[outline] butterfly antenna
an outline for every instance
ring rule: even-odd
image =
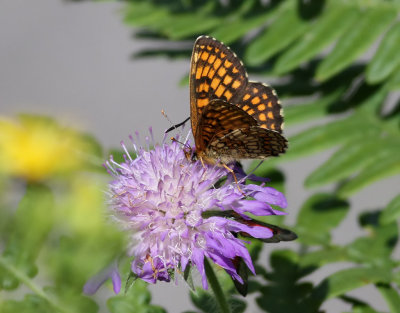
[[[182,122],[177,124],[173,124],[172,122],[167,115],[163,109],[161,112],[164,117],[168,120],[170,124],[172,124],[173,125],[164,132],[165,133],[167,133],[173,130],[179,129],[178,128],[186,123],[190,118],[191,117],[189,117]]]

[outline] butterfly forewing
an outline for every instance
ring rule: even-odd
[[[195,138],[198,121],[205,107],[214,99],[218,99],[225,100],[229,102],[236,94],[240,93],[245,89],[247,82],[247,74],[241,62],[238,58],[230,49],[220,42],[210,37],[202,36],[196,40],[192,54],[190,78],[191,123]]]

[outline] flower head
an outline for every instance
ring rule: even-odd
[[[271,204],[286,208],[286,200],[281,193],[270,187],[232,183],[230,179],[217,188],[216,186],[227,173],[226,169],[216,166],[204,165],[199,161],[193,162],[188,160],[180,144],[173,142],[169,144],[155,145],[153,149],[138,147],[135,140],[131,137],[136,156],[135,160],[130,156],[124,143],[122,145],[126,153],[124,161],[119,164],[111,157],[106,166],[115,179],[109,184],[110,194],[110,206],[114,217],[119,221],[130,237],[130,245],[128,254],[134,257],[131,268],[136,275],[147,282],[170,281],[174,272],[182,273],[189,264],[195,266],[201,274],[203,287],[207,289],[207,281],[204,266],[204,257],[208,258],[223,268],[236,280],[242,283],[242,279],[236,271],[234,261],[237,257],[241,257],[250,270],[254,273],[253,263],[243,241],[235,236],[235,233],[243,233],[260,239],[273,237],[273,233],[269,228],[242,222],[251,219],[244,213],[251,213],[258,216],[284,214],[272,208]],[[236,215],[240,219],[228,218]],[[245,193],[245,198],[239,188]]]

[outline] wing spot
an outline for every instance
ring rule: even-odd
[[[270,110],[267,115],[269,119],[273,119],[274,117],[272,112]]]
[[[251,109],[246,112],[250,115],[252,115],[256,112],[252,109]]]
[[[220,56],[221,58],[225,58],[226,56],[226,54],[222,52],[221,51]]]
[[[205,106],[209,103],[209,99],[207,98],[205,99],[197,99],[197,107],[201,107],[200,108]]]
[[[218,75],[221,77],[225,76],[226,72],[226,69],[222,67],[218,70]]]
[[[268,96],[265,92],[264,94],[263,92],[262,97],[264,100],[269,98],[268,97]]]
[[[259,97],[257,96],[258,97],[254,97],[251,101],[251,103],[255,105],[259,103],[261,102],[259,101],[261,101]]]
[[[232,85],[232,88],[237,89],[241,84],[241,82],[239,80],[235,80]],[[245,96],[246,98],[246,95]]]
[[[235,74],[239,72],[239,70],[235,67],[233,67],[232,72],[233,73]]]
[[[215,94],[219,97],[221,97],[224,91],[225,91],[225,87],[222,85],[220,85],[215,92]]]
[[[243,98],[244,101],[248,100],[251,96],[250,94],[245,94]]]
[[[217,58],[214,63],[213,66],[215,70],[219,68],[222,62],[221,59]]]
[[[276,129],[275,124],[276,123],[271,123],[270,128],[270,129],[275,130]]]
[[[214,78],[211,83],[211,87],[215,90],[220,83],[222,81],[218,78]]]
[[[259,105],[258,105],[257,109],[260,111],[264,111],[266,108],[265,104],[263,103]]]
[[[215,60],[216,59],[216,55],[211,55],[208,60],[208,63],[212,64]]]
[[[207,50],[211,51],[212,50],[212,46],[209,46],[208,44],[207,49]]]
[[[231,67],[233,63],[227,60],[225,60],[224,65],[226,68],[230,68]]]
[[[207,77],[211,79],[213,78],[215,74],[215,71],[212,67],[208,72]]]
[[[203,69],[203,67],[201,66],[199,66],[196,71],[196,79],[200,79]]]
[[[206,61],[208,58],[210,54],[207,52],[203,52],[201,55],[201,59],[204,61]]]
[[[261,124],[260,127],[263,128],[267,128],[267,126],[264,122],[264,124]]]
[[[228,90],[226,90],[224,94],[224,95],[228,101],[229,100],[232,98],[232,93]]]
[[[266,117],[264,113],[260,113],[262,114],[259,114],[259,120],[262,121],[266,121]]]
[[[201,83],[203,84],[200,84],[199,88],[199,92],[205,91],[206,92],[210,91],[209,90],[209,84],[205,83]]]
[[[225,77],[223,82],[225,85],[229,85],[232,81],[232,77],[228,75],[226,76]]]
[[[247,105],[245,105],[241,108],[245,111],[247,111],[250,107]]]
[[[267,105],[269,108],[272,108],[272,102],[270,100]]]
[[[258,89],[257,88],[253,88],[253,93],[256,94],[258,93]]]
[[[194,55],[194,60],[196,64],[199,58],[199,54],[197,51]]]

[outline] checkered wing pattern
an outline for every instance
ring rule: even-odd
[[[232,96],[239,94],[245,89],[247,81],[247,74],[241,62],[231,50],[219,41],[209,37],[202,36],[197,39],[194,46],[191,62],[190,81],[191,122],[194,135],[196,138],[197,125],[204,109],[213,99],[220,99],[232,103]]]
[[[190,76],[190,100],[192,129],[198,155],[203,155],[205,159],[217,159],[222,156],[231,157],[230,159],[251,158],[263,158],[284,152],[286,145],[286,139],[281,135],[283,122],[280,104],[275,92],[270,86],[257,82],[248,82],[247,73],[241,61],[227,46],[213,38],[205,36],[201,36],[196,40],[192,54]]]
[[[212,159],[233,160],[245,158],[252,158],[263,159],[268,157],[277,155],[284,152],[287,146],[287,141],[279,132],[259,127],[256,120],[242,109],[223,100],[216,99],[210,102],[203,112],[198,129],[198,136],[201,140],[196,144],[196,148],[200,147],[200,151],[204,151],[206,159]]]
[[[234,104],[240,107],[255,119],[256,119],[260,127],[277,131],[282,134],[283,120],[282,111],[279,99],[278,98],[274,89],[267,85],[257,82],[249,82],[247,85],[245,90],[236,97]]]

